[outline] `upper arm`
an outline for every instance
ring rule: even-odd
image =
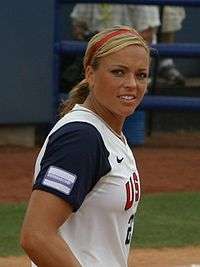
[[[72,209],[69,204],[64,201],[56,196],[47,192],[35,190],[32,194],[24,221],[21,233],[21,238],[20,242],[22,247],[28,255],[33,262],[38,266],[50,267],[61,266],[66,266],[75,267],[79,267],[81,266],[79,262],[73,253],[68,245],[61,237],[58,233],[59,228],[72,213]]]
[[[23,232],[26,232],[30,234],[34,232],[40,233],[44,234],[49,232],[49,231],[53,232],[57,232],[57,230],[66,220],[70,216],[72,212],[72,207],[66,202],[54,195],[43,191],[36,190],[32,192],[32,194],[29,203],[24,222],[23,227]]]

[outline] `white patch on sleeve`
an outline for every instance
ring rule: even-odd
[[[46,186],[50,187],[59,191],[67,195],[69,195],[75,183],[77,176],[65,170],[52,166],[50,166],[44,178],[43,179],[42,184]]]

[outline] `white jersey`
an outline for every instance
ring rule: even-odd
[[[76,105],[72,111],[67,114],[60,120],[56,124],[48,136],[38,156],[35,169],[35,183],[33,188],[50,192],[64,199],[72,205],[74,211],[70,217],[60,228],[60,234],[69,246],[80,263],[84,267],[127,267],[127,262],[134,222],[134,218],[140,197],[140,185],[138,173],[133,155],[126,141],[124,142],[110,129],[103,120],[94,113],[80,105]],[[64,157],[62,151],[57,154],[61,159],[51,159],[52,155],[51,147],[56,155],[55,144],[60,143],[64,148]],[[69,140],[65,146],[66,139]]]

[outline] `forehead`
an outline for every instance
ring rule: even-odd
[[[148,67],[150,58],[149,59],[149,54],[144,47],[135,45],[130,45],[117,51],[105,56],[101,58],[100,62],[103,64],[120,65],[126,65],[130,66],[135,65],[133,66],[140,65],[144,67]]]

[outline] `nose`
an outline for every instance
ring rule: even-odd
[[[127,75],[126,82],[125,84],[126,88],[132,89],[136,87],[137,86],[136,79],[135,75],[133,73],[129,73],[131,74]]]

